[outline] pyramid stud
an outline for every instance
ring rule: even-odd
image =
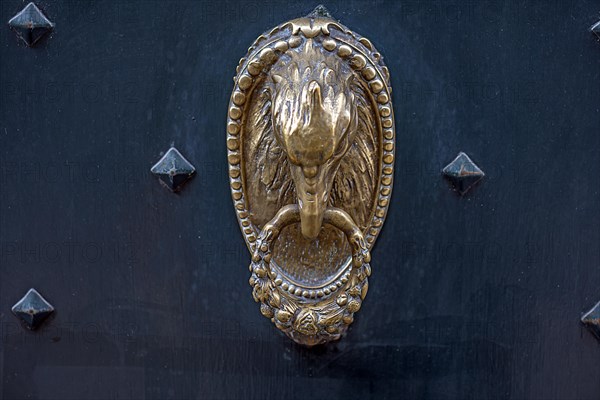
[[[12,307],[13,314],[22,320],[30,330],[34,330],[40,326],[48,316],[54,312],[54,307],[46,300],[35,289],[31,288],[23,298]]]
[[[187,160],[183,156],[178,150],[173,147],[171,147],[166,153],[151,169],[152,173],[159,178],[160,182],[173,192],[177,192],[181,190],[182,186],[195,174],[195,167]]]
[[[30,2],[25,8],[12,18],[8,23],[9,25],[26,44],[30,47],[40,40],[40,39],[54,28],[54,24],[49,20],[33,2]]]
[[[462,196],[466,193],[480,180],[486,175],[483,172],[465,153],[460,152],[456,158],[442,170],[443,175],[451,182],[455,190],[459,192]]]
[[[582,323],[595,335],[598,340],[600,340],[600,301],[589,311],[581,318]]]
[[[600,38],[600,21],[599,21],[591,27],[590,30],[593,33],[599,38]]]

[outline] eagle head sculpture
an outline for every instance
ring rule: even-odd
[[[320,50],[307,42],[303,57],[273,68],[271,92],[272,100],[272,120],[274,136],[287,156],[292,179],[295,186],[301,221],[301,233],[309,240],[317,237],[321,229],[324,213],[329,201],[333,183],[341,161],[353,143],[358,124],[356,105],[352,87],[353,73],[349,67],[334,57],[324,57]]]

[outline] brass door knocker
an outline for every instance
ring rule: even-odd
[[[367,293],[370,273],[370,251],[384,222],[391,194],[394,157],[394,125],[389,74],[381,56],[369,41],[346,28],[318,7],[310,16],[287,22],[260,36],[240,61],[228,111],[227,139],[230,185],[240,227],[252,256],[250,281],[255,301],[260,302],[260,312],[297,343],[311,345],[339,339],[352,321]]]

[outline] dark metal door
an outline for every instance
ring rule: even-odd
[[[28,4],[20,0],[3,0],[0,7],[0,125],[0,357],[1,399],[359,398],[456,399],[600,399],[600,342],[579,319],[600,300],[600,181],[600,42],[589,28],[600,19],[599,1],[406,1],[330,1],[325,4],[333,16],[370,38],[382,53],[392,74],[397,136],[395,191],[386,224],[373,253],[375,264],[368,297],[347,335],[340,342],[309,349],[295,345],[261,316],[251,298],[247,267],[250,257],[238,229],[228,186],[225,138],[227,105],[238,60],[258,34],[284,21],[309,13],[316,4],[305,2],[130,1],[40,0],[35,3],[52,24],[24,38],[36,42],[29,48],[7,23]],[[161,185],[150,169],[172,145],[197,171],[177,195]],[[455,191],[441,172],[462,150],[486,175],[463,195]],[[54,307],[54,312],[32,332],[10,310],[33,287]]]

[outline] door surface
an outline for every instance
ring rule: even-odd
[[[0,399],[162,399],[265,398],[484,399],[600,399],[600,343],[579,319],[600,300],[600,41],[589,30],[600,18],[600,1],[329,1],[324,4],[335,18],[371,40],[383,55],[391,73],[397,137],[395,184],[387,221],[374,249],[369,295],[346,336],[339,342],[308,349],[294,344],[261,315],[248,286],[250,256],[238,228],[228,184],[225,135],[227,107],[238,60],[258,35],[285,21],[308,14],[317,4],[304,1],[132,1],[40,0],[35,3],[55,28],[29,48],[6,23],[28,4],[20,0],[2,0],[0,12]],[[164,187],[149,170],[172,145],[197,169],[178,195]],[[10,310],[33,287],[56,309],[35,331],[29,331]],[[441,172],[462,150],[486,175],[461,197]]]

